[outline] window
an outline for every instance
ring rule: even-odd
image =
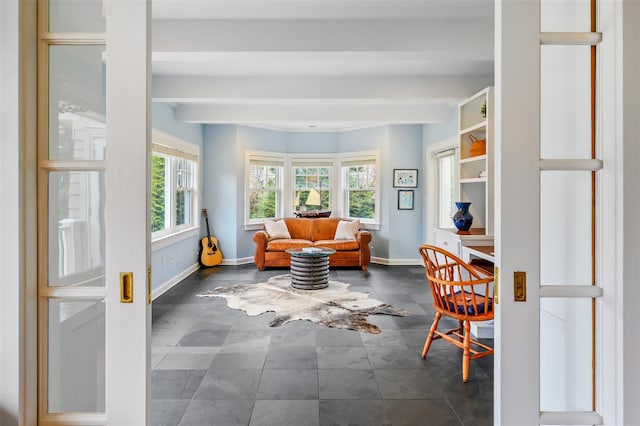
[[[282,208],[281,204],[283,164],[283,159],[275,157],[262,156],[258,155],[249,155],[248,210],[249,222],[260,222],[266,218],[273,218],[281,216]]]
[[[184,143],[180,144],[167,136],[161,137],[154,132],[154,141],[152,145],[151,219],[151,227],[154,238],[167,236],[194,227],[198,225],[197,204],[197,168],[198,162],[197,147]]]
[[[293,170],[294,206],[294,211],[324,211],[331,210],[331,206],[332,168],[333,162],[330,158],[329,160],[301,161],[293,161],[292,166]]]
[[[344,160],[342,162],[342,166],[345,179],[344,191],[345,195],[345,206],[346,216],[350,218],[358,218],[365,223],[367,222],[374,223],[378,222],[378,201],[376,161],[375,157],[363,157]]]
[[[290,154],[247,150],[246,155],[245,206],[245,229],[257,229],[266,218],[290,217],[296,211],[331,211],[333,217],[343,217],[358,218],[370,229],[377,229],[379,225],[379,192],[377,179],[378,161],[378,151],[371,151],[343,154]]]
[[[438,209],[437,214],[438,228],[451,228],[452,224],[451,217],[456,210],[455,205],[457,183],[456,174],[456,156],[455,149],[450,149],[436,153],[437,165],[437,203]]]

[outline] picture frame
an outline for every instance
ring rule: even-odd
[[[393,169],[393,187],[399,187],[416,188],[418,183],[418,169]]]
[[[398,190],[398,210],[414,210],[414,190]]]

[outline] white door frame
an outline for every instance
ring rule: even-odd
[[[0,201],[0,281],[0,377],[0,424],[4,426],[35,425],[37,418],[37,318],[36,275],[37,269],[36,242],[36,177],[35,162],[36,140],[36,30],[36,3],[32,1],[6,0],[0,2]]]
[[[637,327],[640,322],[640,312],[636,303],[640,298],[640,263],[637,258],[640,251],[640,225],[636,212],[640,211],[640,144],[637,139],[640,132],[640,52],[640,3],[636,0],[620,0],[613,2],[601,2],[607,5],[607,13],[611,15],[609,23],[614,26],[616,32],[615,69],[615,95],[606,106],[617,112],[609,121],[616,134],[616,159],[622,163],[622,171],[618,167],[615,174],[616,186],[616,203],[611,216],[615,215],[617,244],[615,305],[621,308],[610,321],[616,331],[615,344],[615,395],[608,395],[607,403],[615,408],[617,424],[630,424],[640,419],[640,405],[637,400],[640,393],[640,365],[637,360],[637,355],[640,351],[640,334]]]

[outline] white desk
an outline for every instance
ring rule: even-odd
[[[495,258],[494,253],[494,246],[461,246],[462,251],[461,256],[462,260],[468,263],[476,259],[482,259],[489,262],[494,263]],[[471,322],[471,333],[477,338],[493,338],[493,320],[480,322]]]
[[[494,245],[488,246],[462,246],[461,249],[462,250],[461,257],[467,263],[474,259],[480,258],[489,261],[493,263],[495,261],[494,252]]]

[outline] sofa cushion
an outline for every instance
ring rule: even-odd
[[[301,239],[313,241],[313,233],[314,221],[318,219],[300,218],[285,218],[284,220],[287,225],[288,230],[292,239]]]
[[[355,240],[355,236],[358,231],[360,227],[360,223],[359,218],[355,220],[351,221],[340,220],[337,226],[334,238],[336,240]]]
[[[289,232],[286,224],[284,220],[275,221],[270,219],[264,219],[264,227],[270,239],[288,239],[292,237]]]
[[[319,218],[315,219],[310,219],[314,221],[314,230],[312,238],[309,238],[313,241],[326,240],[330,240],[334,239],[336,228],[340,220],[341,219],[335,218]]]
[[[284,251],[287,249],[299,249],[305,247],[309,247],[313,246],[313,242],[309,240],[301,239],[279,239],[275,240],[270,240],[267,244],[266,251]]]
[[[354,240],[322,240],[316,241],[313,245],[317,247],[324,247],[333,249],[337,251],[348,251],[357,250],[360,248],[358,242]]]

